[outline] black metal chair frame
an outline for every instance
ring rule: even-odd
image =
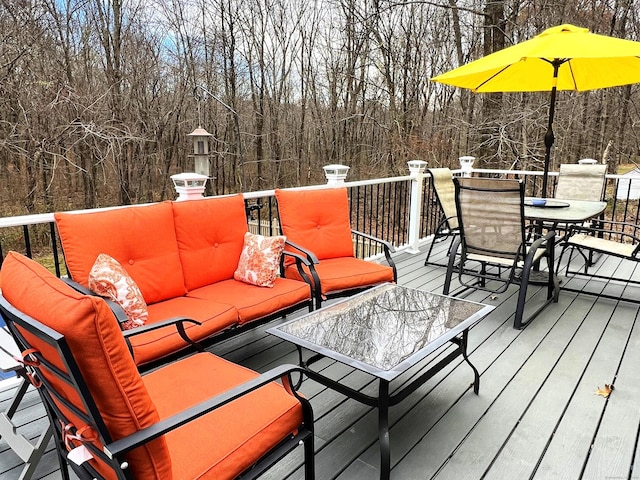
[[[640,225],[599,219],[593,226],[577,225],[571,225],[566,235],[558,261],[558,269],[560,269],[562,260],[568,250],[568,257],[565,269],[565,276],[570,277],[581,276],[593,279],[603,280],[607,282],[613,281],[640,286],[640,281],[629,278],[619,278],[593,273],[589,273],[589,269],[595,265],[594,254],[599,253],[599,257],[606,255],[636,262],[640,262]],[[640,303],[640,298],[622,297],[618,295],[611,295],[601,292],[590,291],[584,288],[578,289],[563,285],[561,290],[577,293],[583,293],[615,300],[623,300],[634,303]],[[583,260],[583,270],[570,270],[574,252],[578,253]],[[636,245],[628,253],[620,253],[615,251],[616,245],[623,243],[627,239],[631,245]],[[580,234],[594,237],[594,243],[587,244],[571,239]]]
[[[496,293],[503,293],[511,283],[520,285],[513,327],[520,330],[528,324],[551,302],[557,302],[559,293],[559,282],[555,273],[554,250],[555,231],[549,231],[543,236],[537,236],[530,246],[527,242],[528,235],[524,219],[524,185],[521,181],[475,178],[454,178],[455,196],[460,234],[454,241],[447,268],[443,290],[444,295],[449,294],[454,271],[456,271],[461,287],[452,294],[458,295],[471,289],[478,289]],[[501,193],[509,192],[518,194],[520,198],[520,243],[516,253],[502,251],[474,245],[475,255],[469,253],[465,231],[465,215],[459,194],[463,189],[487,194],[487,202]],[[539,261],[546,257],[548,273],[545,280],[547,293],[545,302],[524,318],[527,288],[530,282],[531,272],[539,267]],[[498,287],[487,286],[487,281],[499,283]],[[479,265],[480,269],[469,267],[469,261]],[[496,274],[486,268],[497,267]],[[472,281],[465,280],[466,275],[472,277]]]
[[[82,444],[96,457],[111,466],[119,479],[132,479],[124,457],[128,452],[231,402],[273,381],[282,379],[302,405],[304,424],[292,435],[276,446],[251,467],[236,478],[255,479],[300,445],[304,444],[305,479],[312,480],[315,476],[313,415],[310,403],[295,391],[291,377],[292,372],[304,373],[303,368],[293,365],[282,365],[234,388],[117,441],[113,441],[64,336],[14,308],[5,298],[0,295],[0,312],[16,341],[23,351],[27,351],[32,347],[16,327],[16,325],[52,346],[64,362],[66,372],[59,369],[35,350],[25,354],[24,364],[33,385],[37,388],[54,431],[56,450],[63,480],[69,480],[68,464],[81,480],[100,478],[99,474],[86,461],[80,466],[67,459],[67,450],[62,438],[77,434],[74,428],[66,431],[63,426],[71,424],[53,399],[62,404],[96,431],[105,450],[100,450],[88,442]],[[61,382],[76,390],[83,403],[85,413],[60,395],[39,371],[43,366]]]

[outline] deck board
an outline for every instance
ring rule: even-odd
[[[606,402],[601,424],[594,440],[592,450],[586,463],[585,478],[628,478],[630,465],[638,462],[638,452],[634,452],[638,435],[638,427],[640,423],[640,409],[632,407],[640,396],[640,382],[638,382],[638,365],[640,365],[640,326],[637,315],[633,317],[630,312],[622,311],[622,321],[632,324],[632,330],[627,342],[624,346],[624,355],[621,360],[614,382],[617,388]]]
[[[518,288],[514,285],[499,295],[471,290],[465,298],[494,305],[496,310],[472,328],[469,337],[470,358],[481,374],[480,395],[472,393],[472,370],[458,358],[390,411],[392,479],[446,479],[578,479],[631,478],[631,467],[640,463],[637,445],[640,425],[638,366],[640,362],[640,325],[637,305],[563,291],[558,303],[549,305],[526,329],[516,330],[512,328]],[[378,477],[377,412],[308,379],[302,383],[301,391],[311,400],[315,416],[317,480],[366,480]],[[211,347],[210,351],[262,372],[276,365],[299,361],[295,347],[263,332],[281,319],[243,333]],[[399,251],[395,256],[401,285],[442,292],[445,268],[423,264],[427,247],[418,256]],[[371,376],[326,358],[315,364],[314,368],[363,392],[374,393],[378,386]],[[44,425],[44,413],[36,392],[30,390],[15,417],[20,429],[31,438],[36,438]],[[262,477],[269,480],[303,479],[302,456],[299,448]],[[640,287],[574,278],[563,280],[563,285],[617,294],[640,296]],[[0,438],[0,478],[18,478],[21,463]],[[609,258],[596,264],[598,273],[639,276],[636,265]],[[52,444],[34,478],[60,479]],[[391,384],[394,390],[446,352],[446,346]],[[530,287],[527,307],[544,300],[544,290]],[[594,395],[595,389],[611,382],[617,387],[608,399]],[[448,241],[437,245],[431,259],[444,260]],[[11,392],[0,392],[0,409],[7,406]],[[303,309],[287,318],[306,313]]]

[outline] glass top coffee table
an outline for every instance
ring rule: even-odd
[[[383,284],[334,304],[271,328],[267,332],[295,344],[300,356],[300,362],[309,377],[349,397],[378,409],[379,438],[381,461],[379,478],[387,480],[390,474],[390,454],[388,416],[389,407],[397,404],[461,355],[474,371],[474,393],[479,392],[479,373],[467,358],[467,338],[469,328],[490,312],[494,307],[456,298],[391,284]],[[377,377],[379,381],[378,397],[369,396],[325,376],[311,368],[312,363],[326,357],[331,358]],[[457,346],[430,368],[390,395],[389,383],[448,342]],[[302,348],[315,352],[309,359],[303,359]]]

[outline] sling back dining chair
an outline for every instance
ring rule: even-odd
[[[455,190],[453,182],[453,174],[449,168],[432,168],[426,170],[431,177],[432,187],[435,193],[441,216],[425,259],[425,265],[433,265],[446,266],[446,263],[431,262],[430,258],[435,244],[446,239],[451,239],[449,246],[448,254],[450,254],[453,240],[459,233],[458,222],[455,200]]]
[[[577,164],[561,164],[560,166],[555,195],[555,199],[576,200],[600,201],[604,198],[605,186],[605,178],[607,166],[603,164],[589,164],[585,165]],[[546,227],[559,232],[565,232],[555,243],[561,243],[566,237],[570,224],[555,223]],[[598,228],[598,222],[602,220],[604,213],[598,219],[594,219],[589,222],[590,227]],[[594,265],[594,250],[589,252],[588,261],[590,265]],[[574,242],[581,238],[583,237],[575,237]],[[596,233],[601,236],[601,232]]]
[[[595,226],[577,225],[570,225],[558,262],[559,266],[568,251],[568,256],[565,271],[567,277],[580,276],[602,280],[608,283],[614,282],[622,284],[629,284],[640,285],[640,281],[634,280],[629,274],[619,278],[608,273],[605,275],[593,272],[594,264],[592,260],[594,253],[618,258],[635,262],[640,262],[640,225],[613,221],[599,220]],[[639,304],[640,300],[635,293],[631,295],[626,295],[626,288],[622,295],[610,295],[601,290],[597,291],[584,288],[573,288],[569,282],[562,290],[595,295],[616,300],[622,299]],[[572,270],[571,266],[575,258],[582,259],[582,264]],[[572,255],[578,253],[576,257]]]
[[[469,289],[479,289],[497,293],[505,292],[509,285],[515,283],[520,285],[518,300],[514,321],[514,328],[521,329],[552,301],[557,301],[559,290],[557,278],[554,272],[553,230],[535,240],[528,247],[524,215],[524,184],[517,180],[470,178],[454,178],[456,202],[460,235],[455,241],[449,260],[443,292],[449,294],[454,271],[458,271],[458,280],[461,285],[456,294]],[[545,302],[525,319],[524,314],[527,290],[531,272],[545,257],[548,270],[545,281],[547,285]]]
[[[322,301],[327,298],[349,295],[382,283],[397,281],[397,270],[390,254],[396,250],[390,243],[361,232],[351,229],[349,200],[346,188],[337,187],[311,190],[307,189],[278,189],[274,192],[277,199],[281,230],[287,240],[287,248],[297,253],[302,253],[311,263],[310,267],[288,263],[284,269],[284,277],[304,280],[311,279],[317,308],[321,307]],[[372,248],[378,247],[384,253],[388,266],[357,258],[354,249],[354,236],[359,247]]]
[[[602,164],[591,164],[587,165],[573,164],[561,164],[559,171],[557,184],[554,198],[559,199],[588,200],[599,201],[603,198],[607,166]]]
[[[288,374],[301,368],[291,365],[277,367],[261,375],[209,353],[198,353],[161,367],[143,376],[139,373],[111,310],[102,299],[77,292],[34,261],[10,251],[2,266],[0,312],[22,350],[22,359],[33,385],[38,389],[53,429],[63,479],[69,479],[67,463],[81,479],[216,479],[255,478],[303,442],[306,480],[314,479],[313,420],[310,404],[295,392]]]

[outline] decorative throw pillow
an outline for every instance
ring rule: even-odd
[[[258,286],[269,287],[273,287],[278,273],[280,259],[285,246],[285,236],[264,236],[246,232],[244,236],[244,243],[237,269],[234,274],[234,279],[240,281]]]
[[[148,317],[148,309],[145,301],[138,286],[120,264],[114,259],[108,255],[104,254],[99,254],[95,261],[89,274],[88,283],[89,288],[99,295],[111,299],[121,306],[129,319],[121,324],[123,329],[128,330],[144,325]]]

